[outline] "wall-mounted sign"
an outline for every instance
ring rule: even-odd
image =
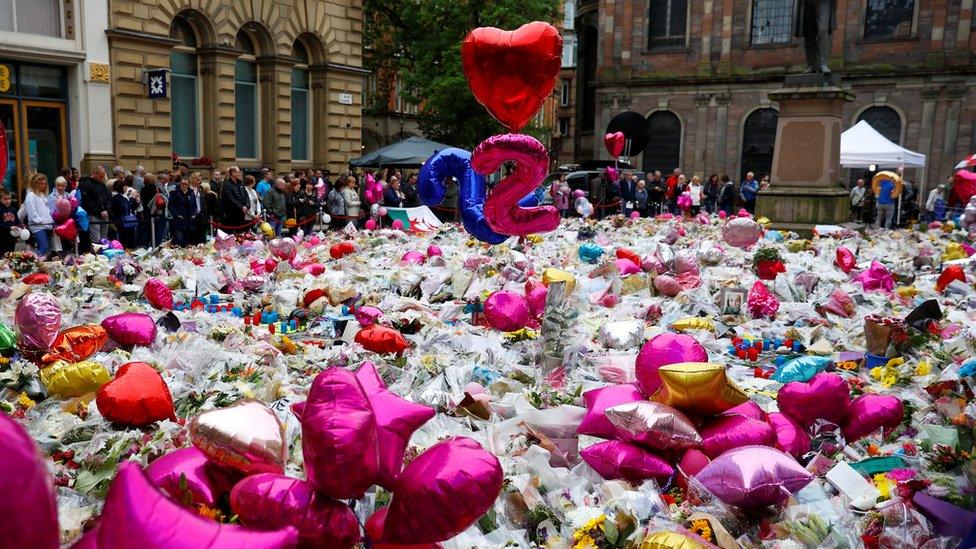
[[[0,63],[0,92],[5,93],[9,91],[11,87],[11,69],[6,65]]]
[[[168,97],[168,90],[166,74],[169,69],[156,69],[145,71],[148,98],[153,99],[163,99]]]
[[[353,105],[353,95],[348,93],[339,93],[338,98],[339,104],[346,105]]]

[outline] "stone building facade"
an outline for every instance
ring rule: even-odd
[[[737,180],[747,171],[770,173],[778,107],[766,95],[782,86],[785,74],[805,69],[802,42],[791,32],[795,0],[591,0],[582,2],[576,19],[580,45],[580,73],[594,75],[589,81],[584,75],[579,92],[580,155],[585,158],[607,158],[601,136],[612,116],[630,109],[650,118],[651,143],[633,163],[646,169],[672,170],[675,166],[696,174],[727,173]],[[958,160],[976,150],[976,22],[972,0],[837,0],[837,27],[832,37],[830,66],[857,97],[843,109],[845,128],[864,118],[889,139],[928,156],[928,168],[906,172],[925,188],[945,180]]]
[[[361,151],[363,80],[366,73],[362,68],[362,3],[347,0],[110,0],[108,31],[113,76],[112,83],[114,140],[118,162],[130,167],[140,163],[150,170],[170,166],[174,154],[201,168],[237,164],[247,169],[265,165],[277,172],[322,167],[338,172]],[[168,97],[150,100],[148,77],[154,69],[168,69]]]
[[[52,184],[61,169],[68,166],[88,168],[98,163],[111,162],[115,157],[109,121],[111,117],[109,46],[105,33],[108,17],[108,0],[0,0],[0,120],[3,124],[8,145],[8,163],[2,183],[14,196],[15,201],[22,199],[29,173],[40,172],[48,176]]]

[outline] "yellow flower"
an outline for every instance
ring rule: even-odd
[[[872,378],[876,380],[880,380],[883,374],[883,368],[881,367],[875,367],[870,370],[870,374]]]
[[[595,541],[592,537],[587,534],[583,534],[579,537],[574,533],[574,542],[573,549],[599,549]]]
[[[916,370],[916,374],[920,376],[924,376],[930,374],[932,369],[931,364],[923,360],[917,365]]]
[[[497,271],[493,269],[489,269],[486,273],[486,277],[492,277],[496,275],[497,273]]]
[[[899,357],[897,358],[893,358],[888,361],[885,368],[890,369],[895,368],[904,364],[904,358]]]
[[[21,392],[18,397],[18,402],[24,409],[28,409],[34,406],[37,403],[29,397],[25,392]]]
[[[604,528],[604,523],[607,517],[603,514],[602,514],[589,521],[580,528],[580,530],[585,531],[589,531],[598,528],[602,531]]]
[[[891,374],[887,374],[883,376],[881,382],[884,388],[888,388],[893,386],[893,385],[897,384],[898,380],[898,376]]]
[[[911,298],[917,295],[917,289],[913,286],[906,287],[900,287],[896,288],[895,292],[901,297],[906,298]]]
[[[212,508],[202,504],[198,506],[198,513],[199,515],[210,519],[219,522],[223,519],[222,514],[220,510],[216,508]]]
[[[844,361],[846,362],[841,362],[836,365],[839,369],[851,371],[858,369],[858,364],[854,361]]]
[[[691,531],[707,541],[712,541],[712,532],[709,521],[706,519],[698,519],[691,522]]]
[[[875,486],[881,494],[880,499],[887,500],[885,499],[890,499],[891,487],[890,481],[884,473],[881,473],[874,475],[873,479]]]

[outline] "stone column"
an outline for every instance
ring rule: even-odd
[[[258,59],[259,68],[261,155],[262,163],[271,167],[273,171],[280,173],[291,169],[291,152],[290,129],[291,119],[290,106],[290,94],[291,70],[294,65],[294,59],[278,56],[263,56]]]
[[[918,144],[918,151],[926,155],[927,159],[931,157],[932,145],[932,137],[933,125],[937,102],[941,93],[941,88],[932,86],[921,89],[921,95],[923,100],[921,116],[919,141]],[[931,179],[931,169],[932,163],[927,160],[927,165],[922,171],[922,180],[920,183],[920,193],[922,197],[927,197]]]
[[[715,96],[717,107],[717,112],[715,146],[715,153],[714,172],[720,174],[727,173],[727,148],[728,120],[729,108],[731,97],[729,93],[722,93]]]
[[[218,167],[225,167],[236,162],[235,111],[234,83],[235,73],[235,62],[240,52],[225,46],[215,45],[198,49],[198,58],[200,79],[202,147],[202,154],[211,156]]]
[[[771,178],[775,185],[759,194],[756,215],[769,217],[776,227],[808,234],[813,226],[819,224],[840,224],[847,220],[848,212],[847,191],[840,185],[840,137],[843,125],[843,106],[855,96],[834,82],[817,85],[789,85],[791,77],[787,77],[788,87],[769,93],[769,99],[778,103],[780,107]],[[803,80],[814,77],[804,75],[797,80]]]
[[[700,94],[695,97],[696,110],[695,137],[693,171],[694,174],[702,174],[705,169],[706,164],[707,138],[707,126],[708,108],[711,101],[711,96],[706,94]],[[691,174],[688,174],[688,178],[690,182]]]
[[[953,168],[961,157],[970,154],[969,152],[959,153],[957,144],[959,124],[962,106],[962,100],[966,94],[966,88],[959,86],[952,86],[947,89],[948,104],[944,138],[940,163],[936,158],[930,159],[931,163],[944,169]],[[939,173],[937,177],[943,178],[948,176],[951,172]]]

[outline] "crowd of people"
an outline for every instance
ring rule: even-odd
[[[415,174],[409,174],[404,182],[401,170],[342,173],[332,182],[327,170],[300,170],[275,176],[268,168],[247,175],[238,167],[212,171],[208,178],[184,164],[177,164],[173,169],[154,173],[139,166],[130,171],[118,165],[109,174],[106,168],[98,166],[83,178],[75,168],[66,168],[51,182],[45,174],[33,173],[18,209],[12,205],[14,198],[8,189],[0,188],[0,255],[14,250],[22,229],[40,257],[90,252],[93,246],[116,240],[126,249],[153,247],[166,242],[177,247],[203,243],[218,229],[231,233],[251,231],[266,220],[276,235],[310,232],[317,227],[338,229],[350,223],[360,227],[371,211],[362,193],[362,182],[368,178],[383,186],[382,200],[376,205],[387,207],[412,207],[420,205]],[[88,228],[71,241],[55,234],[57,204],[61,199],[72,201],[85,211],[89,220]],[[457,196],[456,185],[451,185],[453,191],[443,205],[446,220],[453,219]]]

